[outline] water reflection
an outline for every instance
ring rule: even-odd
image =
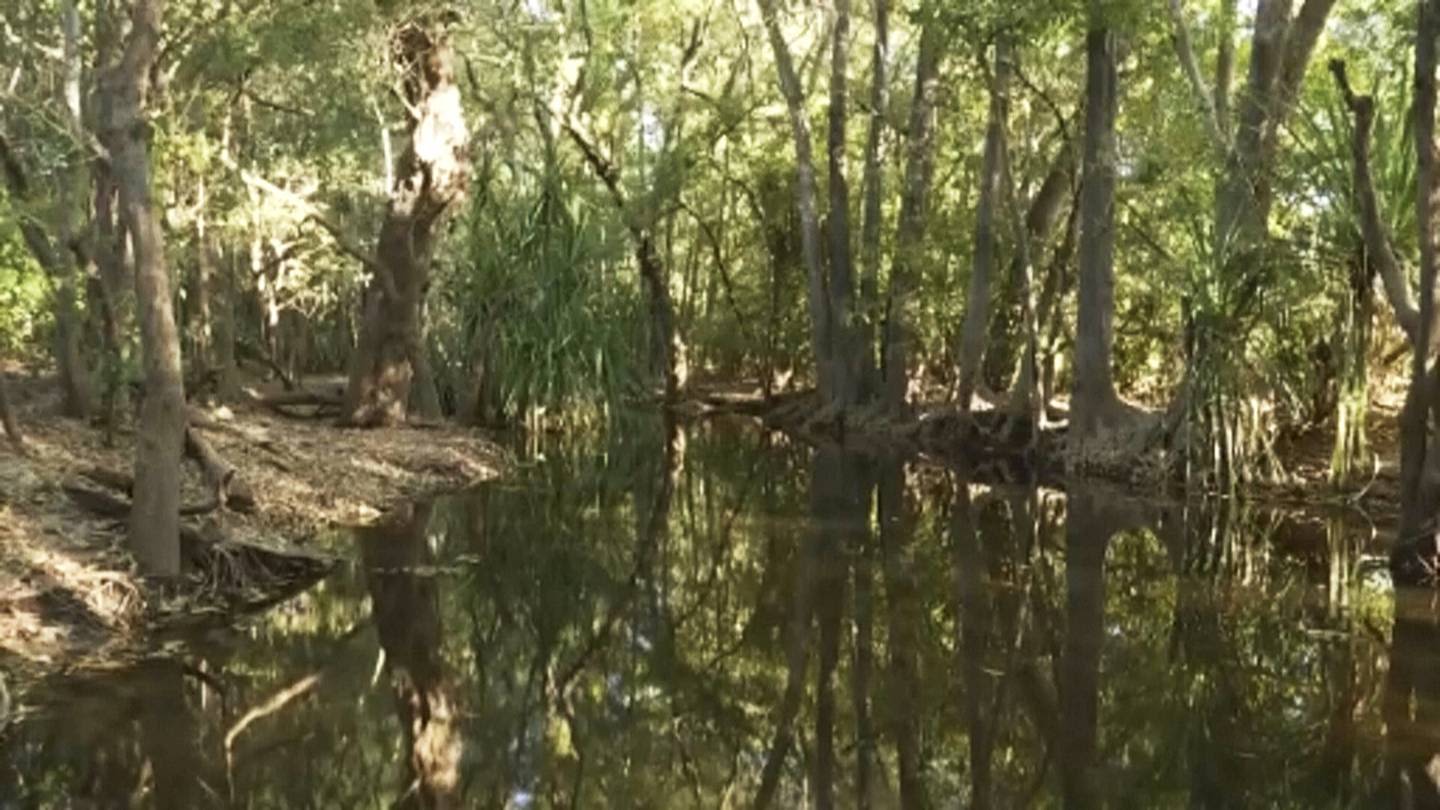
[[[687,429],[642,420],[604,440],[555,445],[514,480],[395,512],[374,528],[335,540],[354,565],[242,631],[191,639],[183,656],[48,686],[30,718],[0,742],[0,807],[857,807],[1436,807],[1440,758],[1440,611],[1427,593],[1392,595],[1362,574],[1365,528],[1322,516],[1281,516],[1232,504],[1206,509],[983,483],[963,471],[940,471],[833,447],[810,449],[722,422]]]

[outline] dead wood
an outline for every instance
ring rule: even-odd
[[[228,462],[192,427],[187,427],[185,434],[185,453],[199,464],[214,500],[220,507],[247,514],[252,513],[257,506],[253,490],[244,480],[238,477],[235,467]]]
[[[96,488],[77,477],[62,482],[61,488],[70,499],[83,509],[101,517],[121,519],[128,518],[131,510],[130,500]],[[219,507],[219,503],[214,501],[207,503],[180,507],[180,516],[196,516],[216,511]],[[122,474],[114,473],[114,483],[128,484],[133,489],[133,480],[126,478],[125,482],[120,480]]]
[[[301,389],[263,394],[253,389],[246,389],[244,393],[251,404],[265,408],[277,414],[291,418],[314,418],[339,413],[343,393],[338,390],[326,390],[318,391]],[[302,407],[315,408],[311,413],[300,413],[290,409]]]

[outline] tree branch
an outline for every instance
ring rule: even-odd
[[[384,294],[392,300],[399,300],[398,290],[391,274],[373,255],[356,244],[335,224],[322,217],[317,209],[312,208],[303,221],[314,223],[327,232],[339,250],[357,260],[380,282]]]
[[[1182,5],[1183,0],[1169,0],[1168,6],[1173,25],[1172,42],[1185,77],[1201,109],[1205,125],[1213,145],[1222,156],[1229,153],[1230,139],[1222,127],[1214,97],[1206,88],[1192,44]]]
[[[1369,257],[1382,279],[1385,292],[1397,320],[1412,346],[1416,343],[1420,317],[1407,275],[1397,258],[1389,232],[1382,219],[1370,163],[1370,151],[1375,107],[1373,97],[1356,95],[1349,84],[1344,60],[1334,59],[1328,65],[1346,105],[1354,118],[1351,138],[1352,168],[1352,182],[1361,233]]]

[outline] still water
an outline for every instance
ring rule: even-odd
[[[1423,800],[1440,740],[1440,616],[1426,595],[1394,595],[1366,562],[1379,546],[1363,518],[1283,515],[1227,504],[1209,509],[975,482],[964,474],[795,444],[733,424],[701,423],[671,434],[642,420],[606,438],[555,444],[504,482],[399,510],[376,527],[328,540],[346,563],[313,590],[235,629],[208,632],[134,670],[57,681],[31,695],[27,717],[0,742],[0,807],[779,807],[1378,807]]]

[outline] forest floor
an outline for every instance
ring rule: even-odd
[[[125,425],[108,445],[100,428],[58,416],[57,388],[49,379],[19,380],[12,376],[12,394],[25,438],[24,454],[0,442],[0,701],[5,671],[20,678],[63,668],[105,665],[141,649],[151,631],[200,607],[217,611],[216,594],[197,593],[198,587],[161,589],[146,586],[125,548],[125,523],[83,510],[66,494],[63,486],[88,470],[130,471],[134,452],[134,430]],[[321,533],[373,521],[391,506],[429,494],[463,488],[498,475],[508,463],[502,448],[476,432],[446,425],[366,431],[340,429],[330,419],[294,419],[247,406],[203,410],[208,425],[202,435],[255,493],[255,508],[248,515],[222,509],[187,521],[211,535],[285,553],[306,553]],[[185,462],[182,504],[203,503],[208,496],[196,464]]]

